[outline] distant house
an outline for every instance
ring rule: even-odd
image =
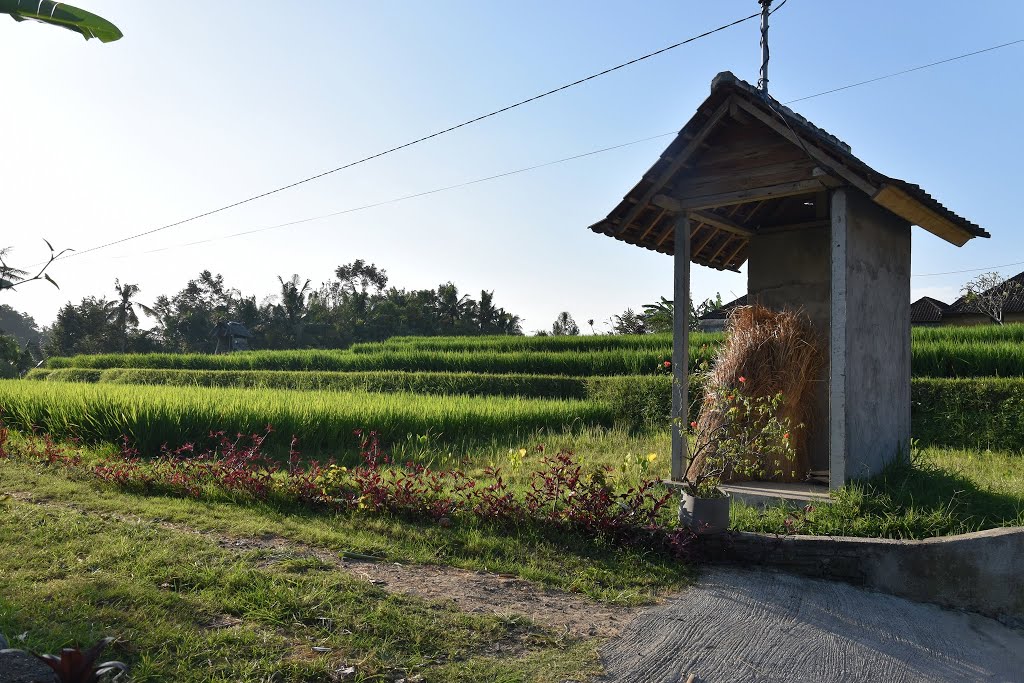
[[[911,326],[938,326],[943,324],[943,316],[950,312],[950,305],[931,297],[925,296],[912,303],[910,310]]]
[[[747,305],[747,294],[740,297],[704,314],[698,318],[698,329],[703,332],[718,332],[724,330],[729,316],[734,309],[738,307]]]
[[[214,352],[215,354],[249,350],[248,341],[253,335],[245,326],[237,322],[219,322],[210,333],[211,336],[216,338],[216,348]]]
[[[923,297],[911,304],[911,324],[917,326],[980,325],[994,323],[990,316],[980,312],[962,296],[950,305],[930,297]],[[1004,307],[1003,323],[1024,323],[1024,271],[1006,281],[1018,284],[1019,289],[1017,293],[1009,298]]]

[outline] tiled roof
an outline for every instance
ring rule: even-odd
[[[922,297],[911,304],[910,311],[910,320],[912,324],[919,323],[940,323],[944,314],[949,310],[950,305],[936,299],[929,297]]]
[[[849,145],[727,71],[714,78],[709,96],[640,181],[604,219],[589,227],[592,231],[665,254],[673,254],[676,217],[685,209],[673,208],[674,192],[688,183],[708,182],[700,174],[701,156],[714,147],[709,141],[714,133],[735,125],[736,117],[756,119],[776,136],[803,150],[793,162],[794,173],[806,173],[805,183],[811,183],[819,171],[841,183],[852,185],[895,214],[959,246],[974,237],[989,237],[989,232],[945,207],[918,185],[884,175],[854,156]],[[714,204],[714,193],[697,199],[709,201],[707,211],[691,212],[691,260],[718,269],[736,270],[746,261],[750,230],[756,232],[760,218],[754,219],[757,208],[721,215],[714,211],[731,203]],[[742,178],[746,167],[741,157],[734,173]]]

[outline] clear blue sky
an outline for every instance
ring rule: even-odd
[[[79,0],[78,4],[117,23],[126,37],[107,46],[52,27],[0,19],[4,104],[0,109],[0,226],[19,263],[36,262],[47,252],[41,238],[78,250],[173,221],[300,179],[505,105],[757,11],[755,0],[644,2],[312,2]],[[260,298],[275,291],[277,275],[327,280],[337,265],[360,257],[387,269],[398,287],[431,287],[450,279],[471,295],[493,288],[498,304],[524,316],[526,329],[547,328],[560,310],[597,321],[671,293],[671,259],[588,232],[652,164],[669,137],[516,176],[307,224],[188,247],[178,245],[420,192],[678,129],[692,115],[716,73],[726,69],[755,82],[760,55],[756,20],[460,131],[258,202],[163,233],[55,264],[52,271],[62,290],[36,283],[1,299],[48,324],[62,303],[90,294],[111,294],[114,277],[142,286],[141,301],[177,290],[204,268],[223,273],[228,283]],[[993,236],[958,249],[916,228],[912,271],[930,273],[1024,261],[1024,236],[1016,209],[1021,179],[1024,43],[936,68],[796,104],[794,109],[851,144],[856,154],[882,172],[920,184],[949,207],[988,229]],[[772,19],[771,92],[782,101],[1024,37],[1024,4],[1015,0],[967,2],[790,0]],[[695,296],[744,293],[746,276],[694,268]],[[969,274],[913,278],[913,292],[952,300]]]

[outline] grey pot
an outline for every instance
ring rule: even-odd
[[[688,527],[697,534],[711,534],[724,532],[728,529],[730,520],[729,515],[731,499],[728,495],[716,498],[699,498],[683,492],[680,503],[679,516],[680,523]]]

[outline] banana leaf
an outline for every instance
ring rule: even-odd
[[[112,23],[94,14],[69,5],[51,0],[0,0],[0,13],[7,13],[17,21],[29,19],[62,27],[76,32],[84,36],[86,40],[97,37],[103,43],[116,41],[122,37],[121,31]]]

